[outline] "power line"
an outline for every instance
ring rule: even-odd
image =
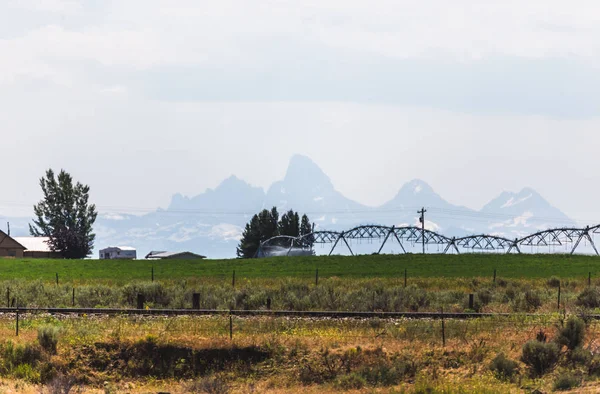
[[[97,207],[103,214],[115,214],[154,213],[160,215],[191,215],[238,216],[252,216],[257,212],[249,211],[211,210],[195,209],[158,209],[134,207],[104,206],[98,204]],[[450,218],[467,218],[472,221],[488,221],[494,219],[514,219],[515,215],[501,213],[485,212],[463,209],[442,208],[429,205],[428,209],[437,217]],[[403,213],[408,213],[421,207],[413,206],[404,206],[396,208],[376,208],[333,210],[307,211],[303,212],[309,215],[346,215],[369,214],[373,216],[379,216],[384,214]],[[563,223],[567,223],[572,221],[581,222],[600,222],[600,220],[580,219],[573,219],[566,217],[533,216],[525,219],[532,221],[539,221]],[[5,207],[29,207],[29,204],[10,202],[0,202],[0,206]]]

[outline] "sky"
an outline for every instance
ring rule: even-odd
[[[600,5],[595,1],[545,1],[428,0],[418,1],[296,0],[264,1],[130,0],[7,0],[0,2],[0,151],[3,164],[0,215],[30,215],[31,205],[41,198],[38,180],[47,168],[63,168],[91,187],[91,198],[102,212],[152,209],[168,206],[172,194],[197,195],[232,174],[263,188],[282,178],[292,154],[307,154],[329,175],[336,188],[350,198],[368,205],[379,205],[392,198],[404,183],[415,178],[423,179],[450,202],[478,209],[502,191],[532,187],[574,219],[600,222],[600,175],[596,167],[600,140]]]

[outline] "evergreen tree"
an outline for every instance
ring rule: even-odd
[[[236,251],[238,258],[252,258],[257,256],[257,253],[262,242],[279,235],[286,235],[296,237],[312,233],[312,228],[307,216],[303,214],[301,222],[298,213],[291,210],[283,214],[280,219],[276,206],[269,210],[264,210],[253,216],[250,222],[246,224],[242,237]],[[277,245],[288,247],[290,241],[282,241],[283,245]],[[308,243],[312,245],[312,240]]]
[[[279,223],[278,225],[279,215],[275,206],[270,211],[265,209],[253,216],[250,222],[246,224],[245,228],[242,234],[242,238],[236,250],[236,253],[239,258],[251,258],[255,257],[261,243],[268,239],[278,235]]]
[[[236,252],[239,258],[254,258],[257,251],[261,241],[259,218],[255,213],[250,222],[246,224],[245,228],[242,234],[242,238]]]
[[[273,237],[279,235],[278,227],[279,215],[276,207],[272,207],[271,211],[265,209],[259,213],[259,218],[260,236],[261,242]]]
[[[301,236],[305,236],[311,234],[313,230],[310,222],[308,217],[305,213],[302,217],[300,227],[300,234]],[[312,236],[308,236],[310,237],[305,238],[305,240],[307,244],[313,246],[311,245],[315,242]]]
[[[304,236],[305,235],[312,233],[312,226],[307,215],[305,213],[302,217],[301,221],[300,230],[300,235]]]
[[[48,237],[51,250],[60,252],[64,258],[77,259],[86,257],[92,253],[95,237],[92,227],[97,217],[96,209],[94,204],[89,204],[89,186],[77,182],[74,186],[72,176],[62,169],[56,178],[53,169],[46,170],[46,176],[40,179],[40,184],[44,197],[34,208],[34,212],[37,219],[33,219],[33,225],[29,225],[31,235]]]
[[[282,215],[281,219],[279,223],[279,235],[285,235],[295,237],[299,235],[300,226],[298,213],[291,210]]]

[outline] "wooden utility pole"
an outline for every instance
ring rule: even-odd
[[[427,211],[424,207],[419,211],[416,212],[420,214],[419,220],[421,224],[422,236],[422,253],[425,254],[425,214]]]

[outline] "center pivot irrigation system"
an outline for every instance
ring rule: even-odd
[[[567,252],[574,253],[580,245],[582,241],[589,242],[596,254],[600,255],[595,245],[592,235],[600,232],[600,225],[582,228],[555,228],[537,232],[526,236],[522,238],[510,239],[500,236],[484,234],[459,237],[448,237],[442,234],[424,228],[423,214],[426,211],[422,210],[420,219],[422,226],[402,226],[362,225],[346,231],[315,231],[300,237],[282,236],[276,236],[261,243],[257,252],[257,257],[265,257],[287,255],[304,255],[313,254],[313,244],[332,244],[330,256],[339,245],[345,245],[351,254],[355,255],[349,241],[382,239],[383,241],[376,254],[380,253],[387,242],[397,241],[403,253],[407,253],[405,243],[421,245],[425,254],[425,245],[435,245],[443,249],[442,253],[467,251],[521,253],[522,247],[565,247]]]

